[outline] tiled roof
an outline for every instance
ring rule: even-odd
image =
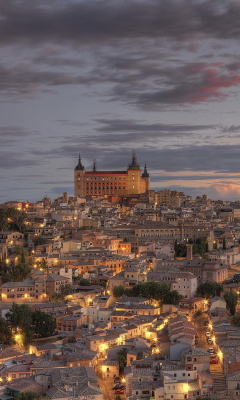
[[[63,276],[53,273],[49,274],[47,274],[47,280],[48,282],[53,281],[57,281],[68,280],[70,279],[64,276]]]

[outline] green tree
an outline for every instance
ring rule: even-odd
[[[240,281],[240,274],[238,273],[236,274],[234,274],[231,280],[231,283],[239,283]]]
[[[198,254],[202,256],[204,256],[208,251],[208,244],[207,237],[203,237],[195,240],[193,244],[193,254]]]
[[[166,293],[170,291],[170,286],[169,284],[150,281],[148,282],[147,282],[135,285],[133,288],[125,290],[125,294],[128,296],[135,297],[143,297],[152,300],[162,301],[163,297]]]
[[[43,338],[43,337],[47,337],[53,335],[56,325],[54,318],[50,315],[43,312],[36,310],[38,311],[33,312],[32,315],[32,323],[34,327],[34,332],[36,336]]]
[[[17,332],[21,331],[20,332],[23,338],[22,339],[23,344],[25,345],[29,344],[32,339],[34,332],[33,326],[32,323],[32,311],[30,307],[28,305],[24,304],[19,305],[15,303],[13,303],[12,307],[8,313],[6,315],[7,323],[9,323],[10,327]]]
[[[175,250],[175,257],[186,257],[187,253],[187,247],[185,243],[179,243],[177,244],[176,244],[174,248]]]
[[[31,275],[31,267],[26,263],[20,263],[15,266],[11,274],[11,281],[15,281],[19,282],[25,279]]]
[[[43,236],[39,236],[37,237],[33,240],[34,246],[37,246],[46,244],[46,238],[42,237]]]
[[[205,282],[197,287],[196,294],[196,296],[204,297],[208,298],[212,296],[219,296],[221,291],[223,290],[222,285],[221,285],[216,282]]]
[[[223,241],[222,249],[225,250],[226,250],[226,239],[224,236]]]
[[[235,325],[239,327],[240,325],[240,314],[238,313],[239,314],[235,314],[233,318],[233,321],[234,325]]]
[[[82,278],[79,282],[79,284],[83,286],[87,286],[91,285],[90,281],[88,279]]]
[[[51,296],[49,300],[51,301],[49,302],[60,302],[64,301],[64,297],[59,293],[54,292]]]
[[[184,298],[184,296],[180,294],[175,290],[173,290],[165,293],[162,299],[163,304],[169,304],[178,305],[180,301],[180,300]]]
[[[127,362],[127,350],[128,349],[124,348],[119,351],[118,351],[117,355],[118,355],[117,359],[119,367],[119,374],[122,375],[123,375],[124,371],[125,366],[126,368]]]
[[[124,294],[125,290],[123,286],[121,285],[117,285],[119,286],[114,286],[113,291],[113,296],[117,298],[119,298]]]
[[[236,311],[236,307],[238,302],[238,297],[237,293],[231,291],[224,294],[224,299],[226,302],[226,306],[228,310],[229,310],[232,315],[235,315]]]
[[[15,400],[32,400],[39,399],[40,395],[36,393],[31,391],[27,391],[25,392],[20,392],[16,395]]]
[[[3,344],[8,344],[8,345],[12,344],[12,333],[10,328],[6,320],[1,317],[0,318],[0,343]]]
[[[8,228],[6,229],[14,231],[25,232],[26,228],[26,224],[25,224],[27,217],[26,213],[22,211],[20,211],[12,207],[8,208],[9,209],[4,210],[4,215],[5,213],[4,219],[7,218]],[[1,217],[0,219],[1,221]]]
[[[73,289],[71,285],[69,284],[65,284],[67,285],[61,285],[60,288],[60,293],[53,293],[51,297],[50,298],[50,302],[56,302],[65,301],[65,297],[66,297],[72,293],[73,293]]]
[[[16,245],[12,251],[12,255],[13,253],[18,259],[18,263],[28,263],[29,259],[28,252],[22,246],[18,245],[17,246]]]
[[[61,285],[60,288],[60,293],[62,296],[64,298],[69,295],[73,293],[73,290],[72,285],[68,284],[64,285]]]

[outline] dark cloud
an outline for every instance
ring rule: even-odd
[[[156,133],[160,135],[167,135],[171,134],[178,135],[187,134],[196,131],[205,131],[210,129],[214,129],[216,127],[213,125],[192,125],[170,124],[164,124],[160,123],[150,124],[143,123],[132,120],[114,119],[111,120],[107,119],[99,119],[95,121],[103,125],[95,129],[99,132],[110,133],[115,132],[130,133],[128,132],[147,133]]]
[[[14,126],[0,126],[0,140],[1,138],[10,137],[19,138],[27,136],[31,133],[29,132],[24,130],[23,128]]]
[[[41,164],[40,163],[40,161],[35,158],[32,158],[28,153],[27,157],[26,154],[22,154],[17,152],[6,152],[8,151],[2,152],[0,150],[0,168],[7,169],[5,170],[12,169],[16,169],[22,167],[30,167]]]
[[[0,63],[0,90],[5,94],[31,95],[40,87],[49,88],[64,85],[91,85],[95,83],[108,83],[110,87],[104,89],[105,100],[129,102],[135,106],[148,110],[160,109],[167,106],[193,104],[209,101],[223,100],[230,92],[226,93],[226,88],[234,88],[240,84],[239,70],[240,64],[238,60],[229,60],[227,66],[220,62],[212,64],[209,59],[213,56],[208,54],[208,62],[188,62],[173,56],[180,48],[184,49],[185,41],[191,48],[191,52],[196,52],[198,38],[225,39],[236,39],[240,33],[239,19],[240,15],[240,7],[237,2],[225,0],[188,1],[163,0],[158,2],[154,0],[108,0],[92,1],[86,0],[78,1],[40,0],[32,2],[25,0],[3,0],[0,5],[0,46],[12,46],[22,60],[21,48],[33,44],[28,62],[6,64]],[[76,51],[76,46],[81,46],[81,51]]]
[[[184,175],[179,175],[173,176],[165,175],[160,173],[157,175],[151,175],[151,182],[153,186],[155,182],[164,181],[189,181],[187,180],[196,181],[203,180],[209,181],[209,180],[213,181],[217,180],[218,181],[221,179],[226,179],[226,176],[222,175],[221,175],[218,170],[215,175],[210,175],[212,174],[206,175],[200,175],[202,174],[196,175],[192,175],[190,171],[188,176]],[[240,176],[228,175],[227,178],[229,183],[231,183],[230,179],[240,179]],[[227,181],[223,182],[226,183],[226,182]]]
[[[47,87],[55,86],[68,85],[94,83],[94,78],[67,72],[47,71],[40,71],[35,70],[33,66],[29,64],[18,64],[12,67],[10,67],[1,63],[0,66],[0,91],[4,93],[11,94],[16,94],[16,93],[32,95],[36,90],[40,86],[49,86]]]
[[[239,133],[240,131],[240,125],[236,126],[234,125],[232,125],[228,127],[224,127],[222,130],[222,132],[227,133]]]
[[[39,1],[32,1],[2,0],[0,7],[0,43],[5,44],[14,43],[25,40],[34,44],[44,41],[67,41],[75,44],[96,43],[108,40],[118,39],[153,38],[173,38],[180,41],[192,39],[196,35],[209,35],[219,38],[236,38],[240,36],[240,28],[239,24],[240,12],[239,3],[227,0],[210,0],[200,3],[193,0],[189,1],[182,0],[178,1],[170,0],[155,1],[151,0],[146,1],[134,0],[130,2],[125,0],[79,1],[80,2],[70,1],[66,2],[45,0]]]

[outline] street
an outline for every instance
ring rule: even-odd
[[[99,358],[98,363],[96,370],[96,373],[97,375],[100,388],[103,393],[104,400],[113,400],[116,398],[117,394],[116,395],[114,391],[112,388],[114,384],[114,382],[112,378],[104,379],[102,377],[101,367],[102,361],[105,359],[100,359]],[[126,400],[126,396],[124,392],[124,394],[117,395],[119,396],[120,396],[122,400]]]

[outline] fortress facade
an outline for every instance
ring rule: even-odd
[[[145,165],[143,173],[141,173],[141,169],[137,161],[135,153],[133,153],[131,162],[125,171],[97,171],[96,164],[94,161],[92,171],[86,171],[82,164],[80,154],[79,157],[78,163],[74,170],[74,193],[75,197],[97,196],[124,196],[144,193],[150,189],[150,178],[147,170],[146,163]]]

